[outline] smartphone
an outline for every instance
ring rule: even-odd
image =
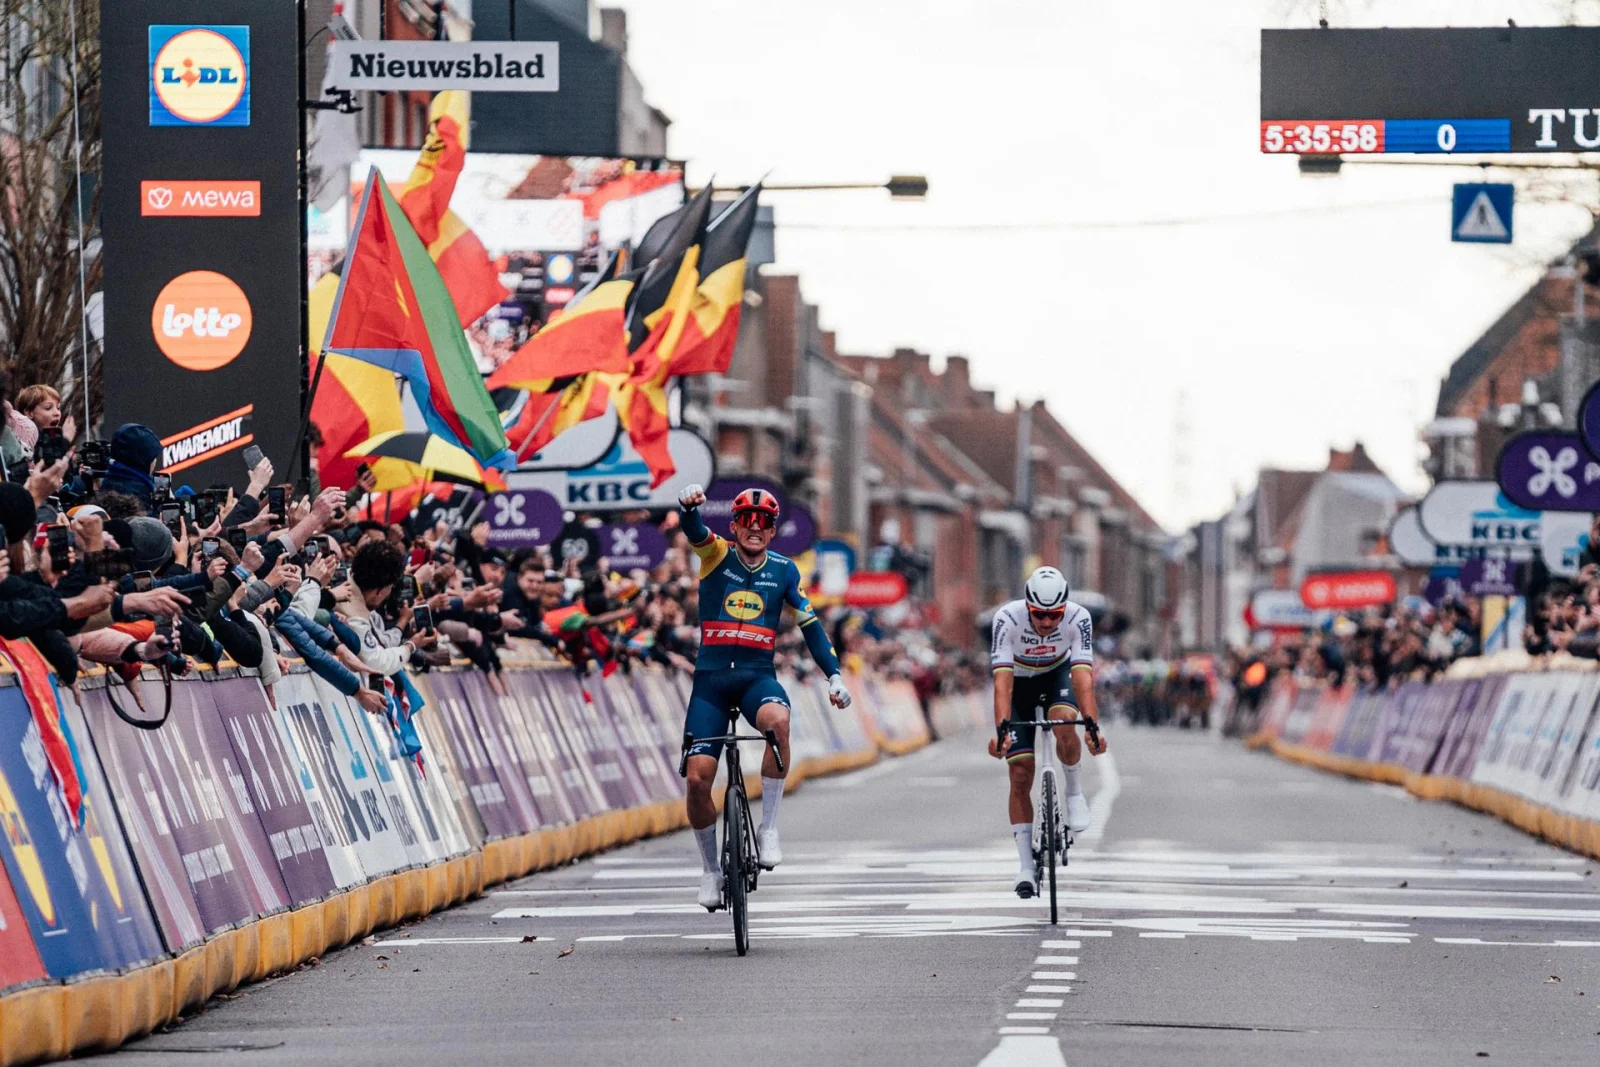
[[[408,559],[408,567],[416,567],[428,561],[429,557],[429,553],[427,547],[420,545],[412,547]]]
[[[70,530],[65,526],[57,524],[50,526],[47,532],[48,546],[51,558],[52,569],[59,573],[67,568],[70,555]]]
[[[420,633],[430,631],[435,628],[434,619],[430,608],[426,604],[416,606],[413,610],[413,624],[414,632]]]
[[[348,565],[341,563],[336,568],[331,579],[331,584],[335,587],[343,585],[348,579]]]
[[[160,510],[160,520],[165,525],[175,538],[182,536],[182,526],[183,508],[181,504],[175,503],[169,503],[162,506]]]
[[[153,476],[155,495],[159,497],[170,493],[171,481],[171,474],[158,473]]]
[[[66,455],[70,448],[70,444],[59,430],[47,431],[41,435],[35,450],[35,459],[41,464],[46,467],[53,465]]]
[[[367,674],[367,683],[368,687],[381,694],[385,692],[385,681],[383,675],[375,673]]]
[[[286,511],[285,496],[285,486],[278,485],[268,487],[265,492],[265,506],[268,511],[282,519]]]
[[[203,558],[209,561],[217,555],[220,549],[220,542],[218,538],[212,537],[205,537],[201,542]]]
[[[174,648],[175,643],[173,639],[173,617],[166,615],[156,617],[155,630],[155,635],[165,638],[170,650]]]
[[[411,575],[403,575],[400,579],[398,587],[399,596],[402,601],[408,603],[417,599],[418,593],[418,586],[415,577]]]
[[[301,564],[308,566],[314,563],[321,554],[320,546],[317,541],[312,540],[303,548],[300,554]]]
[[[253,444],[246,447],[243,453],[243,458],[248,470],[253,471],[264,460],[264,454],[259,446]]]
[[[123,548],[115,551],[107,550],[86,554],[84,558],[85,571],[90,578],[97,581],[106,579],[118,580],[132,572],[132,549]]]
[[[153,586],[153,576],[151,571],[144,570],[133,573],[133,587],[136,592],[142,592],[149,591]]]
[[[226,532],[226,539],[236,552],[241,553],[245,550],[249,540],[248,534],[243,527],[231,527]]]

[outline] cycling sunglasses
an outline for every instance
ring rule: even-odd
[[[735,515],[733,520],[736,525],[750,529],[759,530],[773,529],[776,524],[776,517],[768,512],[752,510],[741,512]]]
[[[1058,622],[1064,618],[1065,614],[1065,608],[1047,610],[1034,608],[1030,606],[1028,610],[1031,616],[1043,622]]]

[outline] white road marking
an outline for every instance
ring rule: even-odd
[[[1154,931],[1144,931],[1139,934],[1140,938],[1161,939],[1183,939],[1187,937],[1185,933]]]
[[[1074,957],[1054,955],[1040,955],[1034,961],[1036,965],[1059,965],[1074,964],[1078,962],[1078,958]]]
[[[373,943],[374,947],[385,946],[404,947],[422,945],[493,944],[503,944],[522,943],[530,941],[538,941],[549,942],[557,939],[550,937],[528,936],[494,936],[492,937],[446,937],[424,938],[397,938],[380,940]]]
[[[1600,947],[1600,941],[1570,940],[1540,941],[1487,941],[1475,938],[1434,937],[1434,942],[1442,944],[1489,946],[1545,947],[1574,947],[1589,948]]]
[[[1060,1008],[1064,1002],[1061,998],[1021,998],[1016,1001],[1016,1007],[1023,1008]]]
[[[1005,1026],[999,1028],[998,1033],[1002,1035],[1037,1034],[1048,1034],[1050,1028],[1035,1026]]]
[[[1077,940],[1045,940],[1041,942],[1041,948],[1048,949],[1076,949],[1081,947],[1081,942]]]
[[[1095,758],[1099,777],[1100,787],[1094,795],[1091,806],[1091,819],[1089,828],[1079,834],[1074,835],[1075,840],[1090,845],[1098,843],[1102,838],[1121,787],[1115,759],[1109,751]]]
[[[1006,1014],[1006,1019],[1017,1020],[1055,1020],[1057,1017],[1057,1013],[1049,1012],[1011,1012]]]
[[[999,1045],[980,1062],[979,1067],[1067,1067],[1057,1039],[1049,1035],[1046,1028],[1003,1027]],[[1025,1029],[1030,1031],[1029,1035],[1017,1035],[1013,1031]],[[1035,1036],[1037,1031],[1044,1031],[1043,1035]]]
[[[1069,981],[1076,978],[1075,972],[1065,971],[1036,971],[1031,974],[1031,978],[1037,980],[1054,980]]]
[[[1027,986],[1023,991],[1027,993],[1071,993],[1071,987],[1062,985],[1041,985],[1037,984]]]

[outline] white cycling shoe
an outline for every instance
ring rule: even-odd
[[[722,905],[723,876],[721,872],[708,872],[703,874],[698,895],[698,903],[709,911],[718,910]]]
[[[1030,899],[1035,895],[1036,889],[1034,878],[1034,872],[1032,868],[1022,868],[1017,874],[1014,889],[1018,897],[1022,899]]]
[[[771,870],[781,863],[783,856],[777,829],[773,828],[760,830],[758,834],[758,851],[760,867],[765,870]]]
[[[1088,829],[1091,823],[1090,807],[1083,793],[1068,794],[1065,799],[1066,806],[1067,824],[1073,832],[1080,833]]]

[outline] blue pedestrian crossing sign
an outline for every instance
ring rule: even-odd
[[[1454,185],[1451,236],[1453,242],[1484,243],[1511,243],[1513,238],[1513,221],[1514,185],[1507,183],[1466,183]]]

